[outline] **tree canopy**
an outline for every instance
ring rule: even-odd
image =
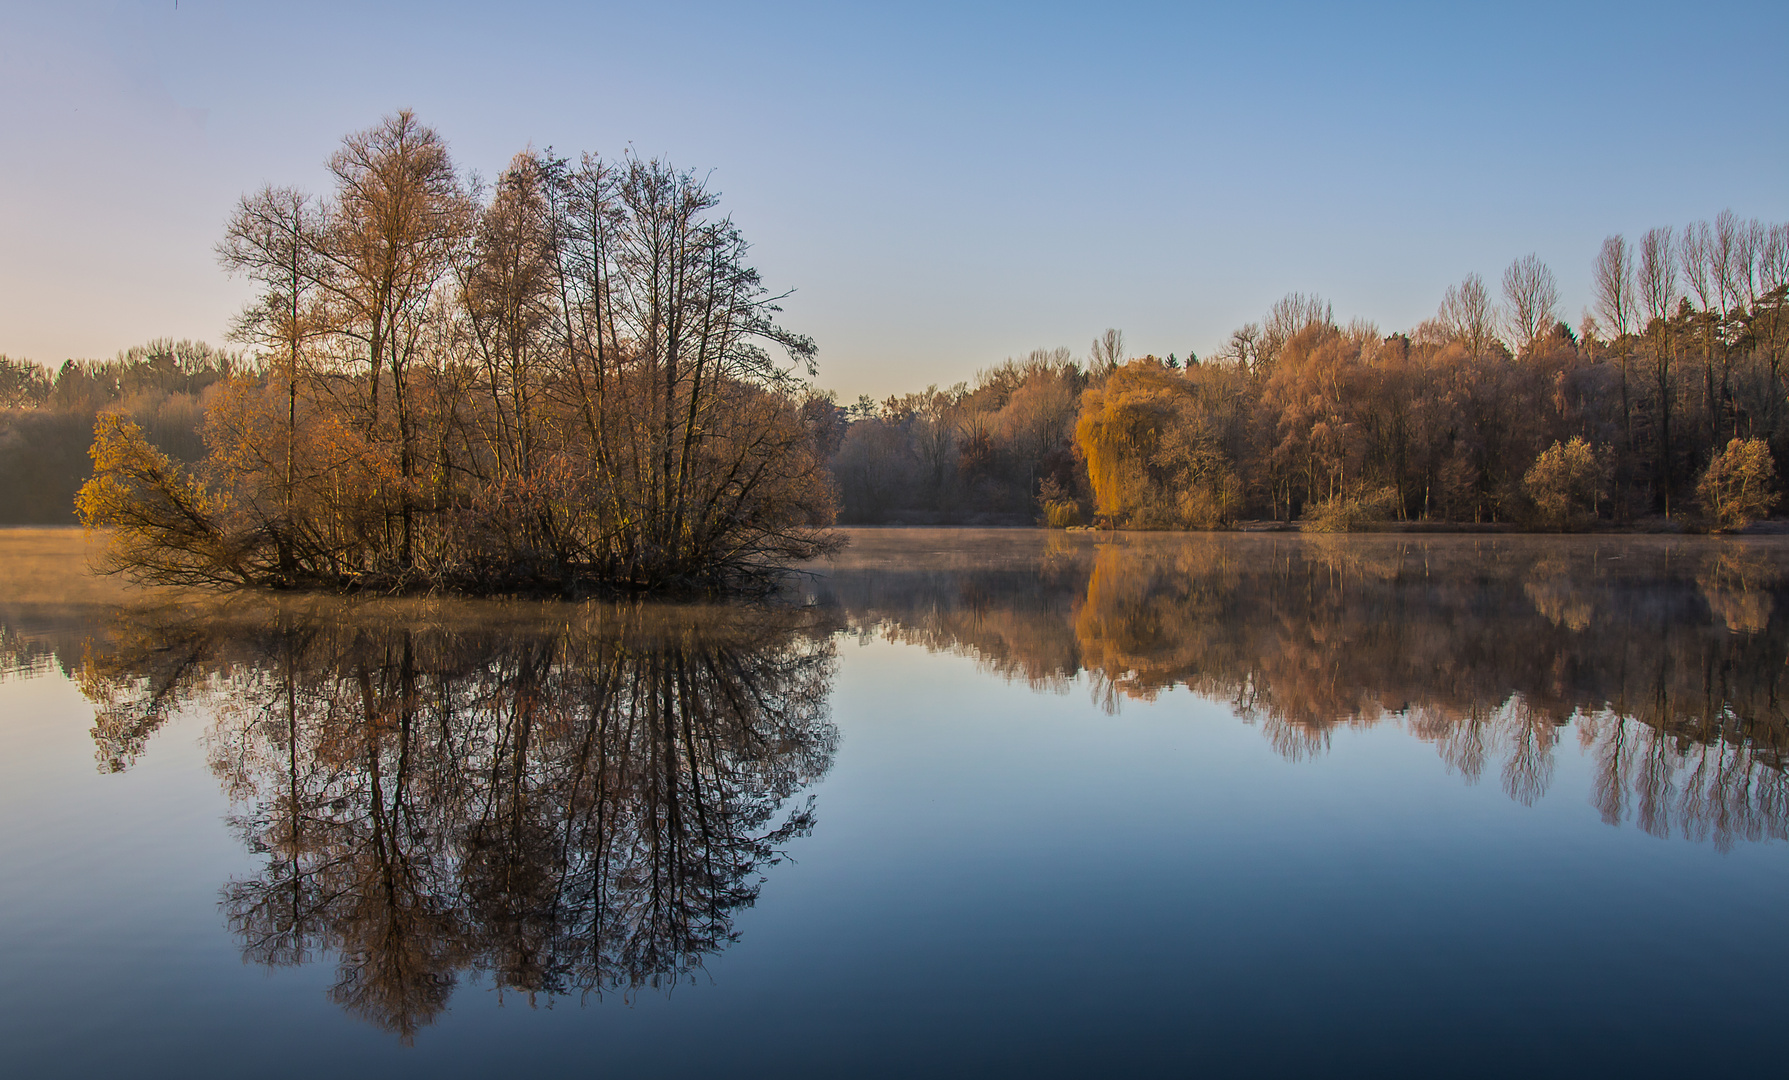
[[[328,164],[336,189],[323,199],[272,186],[242,199],[219,247],[221,261],[261,289],[238,323],[238,335],[259,349],[260,369],[230,377],[205,410],[203,458],[181,468],[121,417],[101,420],[91,449],[96,472],[77,500],[83,522],[115,532],[110,567],[158,583],[581,593],[595,589],[726,589],[761,584],[778,563],[826,549],[832,494],[797,407],[798,373],[813,371],[814,342],[776,323],[777,304],[746,260],[748,245],[703,182],[660,161],[519,153],[488,191],[460,177],[439,135],[405,111],[346,139]]]

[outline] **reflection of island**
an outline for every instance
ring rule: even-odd
[[[884,541],[873,535],[834,564],[821,591],[844,607],[858,629],[974,656],[999,674],[1056,690],[1084,671],[1107,708],[1179,685],[1229,701],[1288,757],[1321,753],[1336,726],[1395,722],[1437,745],[1446,763],[1474,780],[1497,761],[1504,789],[1524,803],[1538,798],[1550,783],[1555,749],[1567,722],[1597,760],[1596,805],[1611,823],[1632,817],[1648,832],[1734,840],[1789,837],[1789,789],[1784,772],[1789,726],[1782,695],[1789,630],[1776,599],[1789,548],[1708,540],[1117,535],[1015,535],[946,561],[916,564],[898,554],[920,538]]]
[[[212,712],[211,765],[239,809],[234,822],[250,849],[266,858],[260,873],[225,887],[222,905],[249,958],[274,966],[332,954],[339,964],[334,1000],[408,1040],[444,1008],[462,972],[485,971],[498,989],[537,995],[583,994],[673,983],[733,939],[732,911],[755,901],[762,867],[778,862],[780,846],[812,827],[810,806],[790,801],[829,769],[837,739],[825,705],[833,669],[832,626],[812,611],[533,607],[500,619],[447,605],[348,606],[321,601],[241,615],[138,616],[122,624],[109,648],[89,652],[81,681],[100,709],[95,736],[105,768],[125,768],[170,710],[194,704]]]

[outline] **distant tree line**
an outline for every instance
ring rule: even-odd
[[[860,523],[1029,523],[1037,512],[1036,493],[1072,489],[1083,473],[1070,440],[1089,375],[1064,349],[1036,351],[1022,361],[1009,361],[980,375],[974,388],[962,383],[943,391],[935,386],[874,405],[866,400],[843,409],[828,395],[811,395],[802,409],[829,458],[844,521]]]
[[[149,443],[178,463],[195,463],[205,455],[201,424],[205,408],[226,378],[252,370],[252,361],[243,354],[197,342],[160,339],[127,350],[108,361],[66,361],[57,370],[29,361],[0,356],[0,524],[73,524],[74,495],[91,474],[89,454],[96,417],[102,412],[118,414],[138,426]]]
[[[1004,363],[967,384],[842,408],[830,397],[811,398],[804,408],[832,459],[844,521],[930,523],[1008,519],[1150,528],[1215,528],[1254,518],[1344,530],[1383,520],[1519,524],[1560,529],[1661,517],[1730,529],[1765,515],[1776,502],[1776,463],[1789,449],[1784,353],[1789,340],[1789,226],[1740,220],[1730,212],[1684,229],[1652,229],[1635,245],[1619,235],[1606,240],[1594,264],[1596,306],[1575,329],[1562,320],[1554,274],[1532,254],[1503,274],[1500,304],[1477,274],[1448,289],[1435,317],[1406,332],[1386,334],[1369,322],[1338,323],[1329,303],[1292,293],[1209,357],[1126,358],[1117,330],[1095,341],[1084,363],[1060,348]]]

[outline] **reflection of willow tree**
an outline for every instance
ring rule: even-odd
[[[1037,683],[1085,671],[1107,708],[1178,686],[1230,701],[1290,758],[1322,753],[1335,729],[1395,722],[1436,746],[1448,765],[1472,780],[1495,768],[1511,797],[1532,803],[1550,786],[1558,743],[1572,723],[1598,768],[1593,799],[1610,822],[1632,818],[1648,831],[1711,838],[1724,845],[1742,838],[1789,837],[1789,787],[1784,772],[1789,725],[1779,693],[1789,652],[1789,628],[1773,598],[1782,551],[1753,545],[1633,539],[1572,544],[1535,540],[1131,536],[1039,552],[1051,571],[1010,589],[1013,573],[990,564],[963,569],[954,576],[855,566],[833,575],[832,586],[859,623],[892,626],[903,639],[980,655],[1001,673]]]
[[[556,623],[456,627],[449,616],[417,629],[413,613],[387,618],[333,609],[333,615],[208,623],[201,648],[164,623],[141,628],[142,646],[88,659],[86,685],[100,702],[101,761],[127,763],[173,700],[214,708],[211,763],[240,810],[235,822],[250,848],[267,859],[259,874],[226,886],[222,904],[250,959],[272,965],[300,964],[323,952],[339,958],[334,1000],[408,1040],[445,1007],[461,971],[486,971],[498,989],[555,996],[673,984],[734,938],[732,911],[756,899],[760,868],[778,862],[780,847],[812,826],[810,805],[784,806],[829,768],[836,738],[825,709],[834,657],[827,629],[809,614],[760,611],[560,611]],[[156,662],[169,641],[182,642],[181,660]]]

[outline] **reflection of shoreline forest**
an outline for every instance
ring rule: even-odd
[[[211,766],[239,810],[232,821],[263,867],[223,888],[223,907],[248,959],[277,967],[334,956],[336,1003],[407,1040],[445,1008],[461,975],[482,972],[498,990],[553,997],[674,984],[735,938],[732,912],[755,902],[763,869],[779,861],[781,847],[813,826],[811,803],[791,802],[829,769],[837,737],[826,710],[833,665],[831,627],[812,611],[580,609],[512,612],[344,608],[320,605],[233,615],[230,611],[128,616],[80,667],[82,687],[100,709],[94,734],[103,768],[127,768],[173,709],[208,711]]]
[[[1597,807],[1611,823],[1631,818],[1648,831],[1717,840],[1789,838],[1789,719],[1781,692],[1789,646],[1789,606],[1781,547],[1772,542],[1629,540],[1300,539],[1273,537],[1131,537],[1106,543],[1075,535],[1023,544],[1016,534],[980,534],[988,558],[969,555],[946,569],[910,565],[901,555],[920,535],[860,534],[821,586],[862,631],[973,656],[999,674],[1059,690],[1084,671],[1107,708],[1180,685],[1231,702],[1289,757],[1320,753],[1336,728],[1396,723],[1435,745],[1447,764],[1472,779],[1494,770],[1511,797],[1528,803],[1545,793],[1561,738],[1574,734],[1597,758]],[[1033,573],[1020,558],[1035,551],[1042,569]]]

